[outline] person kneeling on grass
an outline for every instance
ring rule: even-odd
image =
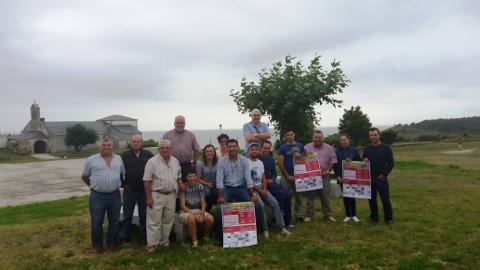
[[[196,172],[192,170],[187,173],[187,183],[186,190],[180,193],[180,219],[181,223],[187,225],[190,236],[192,240],[192,248],[198,248],[197,231],[197,224],[203,224],[205,231],[205,235],[204,239],[207,240],[212,230],[215,218],[206,211],[207,204],[206,203],[204,189],[202,185],[198,184]]]

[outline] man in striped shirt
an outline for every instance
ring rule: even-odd
[[[103,253],[103,222],[106,211],[108,219],[108,227],[107,246],[113,251],[118,249],[119,239],[119,220],[121,205],[121,201],[119,189],[121,185],[121,179],[125,173],[125,169],[121,157],[113,153],[113,142],[105,138],[100,145],[100,152],[87,158],[82,175],[82,179],[86,185],[90,187],[89,206],[89,210],[91,218],[91,237],[92,245],[97,254]]]

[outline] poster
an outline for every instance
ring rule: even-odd
[[[243,203],[231,203],[222,205],[223,238],[223,248],[232,248],[252,246],[257,244],[257,234],[255,216],[255,211],[253,202],[247,202]]]
[[[295,180],[296,192],[302,192],[321,189],[323,188],[323,181],[320,167],[318,158],[316,154],[309,154],[302,160],[294,160],[294,170]]]
[[[371,187],[370,166],[369,162],[353,161],[347,161],[343,160],[342,163],[343,185],[343,196],[346,197],[367,199],[371,199]]]

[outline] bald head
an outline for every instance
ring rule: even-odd
[[[185,117],[181,115],[179,115],[175,117],[174,125],[177,132],[183,132],[185,128]]]

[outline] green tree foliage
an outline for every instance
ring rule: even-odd
[[[158,142],[152,139],[151,139],[144,141],[144,147],[158,147]]]
[[[268,116],[276,131],[283,135],[287,129],[293,129],[296,133],[298,141],[305,142],[310,141],[315,127],[320,119],[319,114],[315,112],[315,107],[324,104],[330,104],[336,107],[341,105],[342,101],[333,97],[338,93],[342,93],[344,88],[348,85],[349,81],[340,67],[340,62],[332,61],[330,71],[325,71],[320,62],[320,56],[316,54],[307,67],[291,56],[286,56],[284,61],[275,62],[270,69],[261,69],[258,83],[247,81],[246,77],[242,78],[240,90],[231,90],[231,94],[240,112],[245,113],[257,108]]]
[[[476,116],[477,117],[454,118],[448,119],[437,119],[425,120],[417,123],[405,124],[404,125],[400,124],[394,126],[393,128],[398,131],[402,136],[411,138],[418,137],[421,135],[428,135],[421,139],[428,139],[429,136],[438,135],[461,135],[465,134],[472,135],[476,135],[480,134],[480,117]],[[437,136],[436,139],[440,139],[441,136]]]
[[[339,134],[335,134],[337,133],[324,137],[324,142],[333,146],[337,148],[341,147],[340,146],[339,139]]]
[[[368,141],[368,133],[372,125],[368,116],[362,112],[360,106],[353,107],[353,105],[349,110],[345,109],[342,117],[339,122],[339,132],[348,134],[351,139],[351,144],[354,146],[365,145]]]
[[[77,124],[66,128],[66,132],[65,143],[68,146],[73,146],[76,152],[79,152],[84,147],[89,144],[92,144],[96,142],[98,137],[96,131],[92,129],[89,129],[83,125]]]
[[[398,140],[398,131],[395,130],[391,128],[390,128],[382,131],[381,132],[381,141],[387,144],[391,145]]]

